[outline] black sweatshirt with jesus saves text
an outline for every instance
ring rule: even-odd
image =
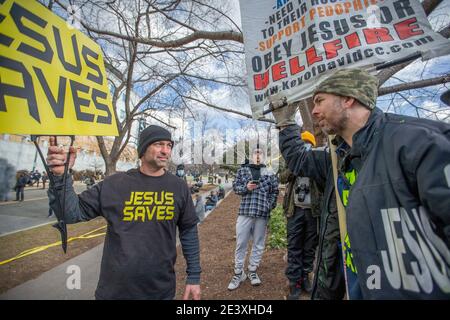
[[[67,179],[67,187],[65,217],[66,223],[74,223],[89,220],[102,215],[108,223],[102,259],[100,277],[96,293],[96,299],[171,299],[175,297],[176,280],[174,267],[176,259],[176,230],[178,226],[180,236],[180,240],[187,263],[187,284],[198,284],[200,280],[199,244],[197,230],[197,219],[190,193],[185,181],[167,172],[159,177],[147,176],[135,168],[125,173],[118,173],[109,177],[77,196],[73,188],[71,179]],[[61,196],[63,187],[62,178],[59,178],[49,192],[50,204],[53,209],[58,210],[55,194],[57,191]]]

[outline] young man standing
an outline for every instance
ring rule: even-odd
[[[253,286],[260,285],[261,281],[256,271],[261,261],[265,245],[265,241],[267,225],[271,210],[275,208],[278,194],[278,180],[274,174],[267,169],[263,162],[264,155],[262,149],[256,148],[253,152],[253,164],[245,165],[238,170],[233,186],[235,193],[242,196],[242,200],[240,206],[236,226],[236,243],[234,275],[228,287],[229,290],[236,290],[242,282],[248,277],[244,271],[244,265],[249,239],[253,238],[253,244],[249,258],[248,271],[248,276]]]

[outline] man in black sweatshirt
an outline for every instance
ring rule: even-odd
[[[325,198],[319,245],[319,286],[340,293],[338,282],[341,272],[334,272],[334,277],[325,277],[324,287],[320,284],[322,272],[332,259],[337,246],[342,246],[344,251],[345,272],[349,299],[450,299],[450,127],[448,123],[393,114],[383,113],[376,105],[378,90],[378,79],[364,70],[355,68],[338,70],[318,85],[313,94],[314,107],[312,113],[324,133],[337,136],[331,143],[336,144],[337,164],[337,179],[332,176],[330,154],[307,149],[297,133],[299,129],[295,122],[296,104],[275,110],[273,114],[280,130],[280,149],[288,167],[294,174],[310,177],[319,183],[325,182]],[[343,232],[343,241],[338,245],[339,237],[332,194],[333,184],[345,209],[347,233]],[[321,250],[326,242],[334,245],[335,250]],[[338,298],[334,293],[330,298]]]
[[[183,299],[200,299],[200,263],[197,225],[198,221],[190,193],[185,181],[165,170],[170,158],[173,144],[170,132],[160,127],[152,125],[146,128],[139,137],[138,152],[141,163],[140,169],[132,169],[124,173],[119,173],[109,176],[78,196],[74,191],[70,177],[66,178],[67,189],[65,209],[65,222],[72,223],[90,220],[102,215],[107,221],[108,225],[102,259],[100,277],[96,292],[96,299],[175,299],[176,281],[174,266],[176,259],[176,228],[178,227],[180,240],[187,265],[187,280]],[[55,176],[55,185],[51,185],[48,192],[51,207],[55,210],[59,208],[55,194],[58,193],[62,199],[64,165],[67,155],[51,140],[47,158],[47,162]],[[76,156],[76,148],[70,147],[69,168],[73,167]]]

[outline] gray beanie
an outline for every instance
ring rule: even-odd
[[[153,143],[159,141],[169,141],[174,143],[172,139],[171,134],[168,130],[159,126],[154,125],[150,125],[150,126],[144,129],[140,134],[138,145],[138,157],[141,158],[144,154],[148,146]]]

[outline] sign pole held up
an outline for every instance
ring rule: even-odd
[[[55,14],[37,1],[21,0],[2,0],[0,7],[0,28],[3,41],[0,47],[0,133],[30,135],[44,166],[50,181],[50,188],[55,188],[55,177],[49,168],[38,144],[39,136],[69,136],[71,140],[70,147],[74,142],[74,135],[97,136],[118,136],[118,130],[101,49],[97,43]],[[53,190],[57,202],[53,207],[58,222],[53,226],[60,231],[63,251],[67,252],[67,229],[65,217],[66,184],[70,161],[66,161],[64,168],[63,185],[62,190]],[[37,157],[36,153],[33,166],[35,167]]]
[[[61,236],[61,242],[64,253],[68,252],[67,251],[67,228],[65,220],[65,203],[66,187],[66,182],[68,171],[70,153],[70,149],[73,145],[75,138],[74,136],[69,136],[71,140],[67,157],[64,168],[63,181],[63,190],[62,199],[59,199],[58,193],[55,193],[58,209],[54,212],[57,219],[57,223],[53,225],[60,232]],[[43,154],[39,146],[38,141],[40,136],[36,135],[31,135],[31,140],[34,144],[41,159],[50,181],[51,185],[55,185],[54,175],[47,164]],[[57,138],[55,135],[55,142],[57,145]]]

